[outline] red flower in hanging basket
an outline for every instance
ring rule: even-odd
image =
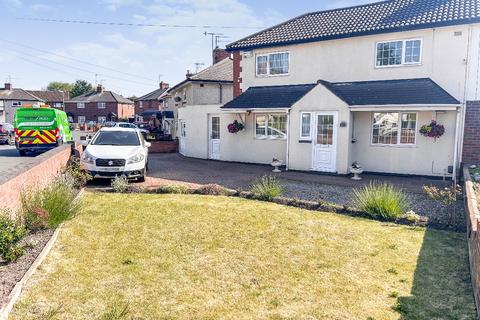
[[[432,120],[430,124],[428,125],[423,125],[420,130],[420,134],[424,135],[423,136],[432,138],[436,139],[440,137],[445,133],[445,129],[443,125],[438,124],[435,120]]]
[[[244,130],[244,128],[245,128],[243,124],[238,122],[237,120],[234,120],[234,122],[228,125],[227,128],[230,134],[231,133],[238,133],[240,131]]]

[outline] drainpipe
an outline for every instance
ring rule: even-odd
[[[286,144],[287,142],[286,149],[286,169],[284,170],[288,171],[289,169],[289,152],[290,134],[290,109],[288,109],[287,112],[287,139]]]
[[[456,110],[456,121],[454,147],[454,151],[453,170],[453,179],[455,186],[457,183],[457,167],[458,159],[459,141],[459,137],[460,115],[460,111],[458,107]]]

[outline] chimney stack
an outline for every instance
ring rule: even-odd
[[[12,86],[11,83],[5,83],[4,85],[4,89],[7,90],[12,90]]]
[[[191,73],[190,70],[187,70],[186,77],[188,79],[194,75],[194,73]]]
[[[215,64],[225,59],[230,57],[230,53],[224,49],[222,49],[218,47],[216,47],[213,51],[212,56],[213,54],[213,64]]]
[[[100,84],[98,84],[97,87],[97,93],[102,93],[104,90],[103,86]]]
[[[169,84],[162,81],[162,83],[161,81],[159,85],[160,89],[161,89],[165,90],[169,88]]]

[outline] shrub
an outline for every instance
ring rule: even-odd
[[[31,230],[36,230],[44,228],[55,228],[63,222],[78,213],[80,209],[80,202],[75,199],[77,194],[76,189],[73,188],[71,180],[62,175],[44,187],[32,187],[24,189],[21,194],[22,211],[26,227]]]
[[[178,184],[172,184],[168,185],[163,185],[156,189],[156,192],[162,194],[187,194],[189,193],[189,189],[187,186]]]
[[[252,194],[257,198],[261,200],[270,201],[274,198],[281,196],[283,191],[281,186],[276,176],[270,175],[266,175],[254,183],[251,189]]]
[[[408,198],[404,192],[390,184],[384,183],[371,182],[370,184],[358,189],[353,190],[353,204],[359,209],[374,218],[382,218],[387,219],[398,218],[407,211],[410,204]]]
[[[124,176],[116,176],[115,179],[113,179],[111,183],[111,187],[113,188],[114,192],[118,193],[122,193],[126,192],[129,188],[129,186],[128,179]]]
[[[434,186],[424,186],[423,189],[427,196],[433,200],[439,201],[445,209],[447,213],[447,219],[450,224],[454,224],[457,216],[456,211],[456,207],[455,205],[457,201],[457,197],[461,194],[461,186],[452,184],[451,186],[443,189],[440,189]]]
[[[229,190],[217,184],[207,184],[209,185],[205,185],[198,188],[194,191],[195,194],[208,195],[221,195],[225,196],[230,194]]]
[[[85,170],[81,169],[80,163],[80,159],[78,157],[74,157],[72,156],[69,161],[68,165],[62,169],[62,173],[66,176],[68,176],[72,178],[74,183],[73,184],[74,188],[79,189],[85,186],[87,182],[93,179],[93,177],[88,173]]]
[[[22,225],[16,221],[12,220],[6,213],[0,211],[0,255],[3,260],[7,262],[10,262],[15,260],[22,255],[23,255],[24,251],[23,247],[17,246],[18,242],[27,234],[26,230]]]

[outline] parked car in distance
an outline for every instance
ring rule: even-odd
[[[145,141],[140,131],[134,128],[117,127],[105,127],[100,129],[87,144],[81,159],[81,164],[82,168],[89,172],[93,178],[113,178],[117,176],[124,176],[130,179],[136,179],[141,182],[145,181],[148,167],[148,149],[151,144]]]
[[[0,123],[0,143],[5,144],[13,144],[15,141],[15,134],[13,125],[12,125],[8,123]]]
[[[147,130],[142,128],[139,128],[136,124],[132,123],[124,122],[116,122],[114,126],[114,127],[129,128],[135,129],[139,130],[142,134],[146,134],[151,133]]]

